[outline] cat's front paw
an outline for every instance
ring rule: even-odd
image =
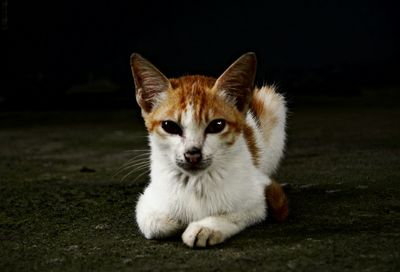
[[[167,217],[159,217],[153,216],[155,217],[151,217],[147,218],[144,222],[139,223],[139,228],[144,235],[147,239],[160,239],[172,236],[180,229],[181,229],[181,225],[178,222]]]
[[[151,204],[154,199],[148,193],[144,193],[146,194],[141,195],[137,204],[136,209],[136,219],[138,226],[140,230],[147,239],[157,239],[169,237],[174,235],[183,229],[182,224],[178,221],[172,218],[167,214],[160,211],[154,208]]]
[[[190,224],[186,229],[182,235],[182,239],[185,244],[190,247],[203,247],[215,245],[223,242],[224,240],[223,236],[221,231],[215,230],[201,225],[201,224],[195,222]]]

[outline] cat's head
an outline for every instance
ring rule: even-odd
[[[131,55],[131,66],[136,89],[136,99],[141,108],[146,127],[150,134],[151,144],[156,146],[170,163],[185,172],[194,175],[217,164],[228,157],[230,152],[234,152],[238,137],[244,129],[246,116],[252,95],[256,70],[256,58],[254,53],[246,53],[238,59],[217,79],[201,76],[186,76],[170,80],[148,61],[136,53]]]

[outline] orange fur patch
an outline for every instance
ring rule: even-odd
[[[265,106],[265,98],[266,94],[262,93],[264,92],[268,93],[268,96],[272,98],[271,102],[268,104],[282,104],[278,101],[279,97],[272,88],[265,87],[261,89],[256,89],[254,93],[250,108],[254,115],[263,133],[265,139],[269,139],[273,128],[275,127],[278,122],[278,119],[274,112],[274,110],[270,108]]]
[[[250,152],[253,160],[253,163],[256,167],[259,166],[260,152],[259,148],[257,147],[256,140],[254,134],[253,128],[246,124],[243,128],[243,134]]]
[[[284,191],[283,190],[281,186],[281,185],[274,181],[273,180],[271,184],[265,188],[265,195],[268,206],[268,210],[274,220],[278,222],[282,222],[285,221],[288,216],[289,211],[288,206],[288,201]]]
[[[149,132],[158,132],[157,128],[162,120],[172,120],[180,124],[182,113],[187,109],[189,105],[193,108],[195,121],[200,124],[201,123],[207,124],[213,119],[221,118],[225,119],[229,126],[227,131],[220,136],[232,136],[232,134],[239,134],[242,130],[245,120],[243,114],[239,112],[236,108],[226,102],[213,88],[216,79],[210,77],[200,76],[185,76],[183,77],[170,79],[171,87],[166,93],[165,101],[158,105],[148,114],[144,116],[146,125]]]
[[[263,116],[264,116],[265,107],[264,105],[264,101],[258,97],[258,94],[259,90],[256,90],[253,95],[253,98],[251,102],[250,108],[256,118],[259,122],[261,121]]]

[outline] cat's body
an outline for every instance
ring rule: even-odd
[[[270,87],[254,88],[253,84],[255,73],[255,55],[250,53],[242,56],[218,79],[199,76],[189,76],[168,80],[153,66],[137,54],[132,55],[131,64],[137,90],[137,97],[149,134],[151,150],[151,181],[139,199],[136,209],[136,220],[141,231],[148,239],[169,237],[183,231],[182,239],[189,247],[212,245],[222,242],[246,227],[264,220],[267,215],[267,201],[273,215],[279,220],[283,220],[287,215],[287,203],[286,198],[280,186],[269,178],[277,166],[282,155],[284,146],[286,109],[284,99]]]

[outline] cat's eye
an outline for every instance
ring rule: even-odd
[[[161,127],[162,127],[164,131],[170,134],[180,135],[181,137],[182,133],[182,130],[180,126],[176,123],[172,121],[168,120],[164,121],[162,121]]]
[[[205,133],[218,133],[222,131],[225,127],[226,125],[226,121],[223,119],[217,119],[212,121],[211,121],[207,127],[205,131]]]

